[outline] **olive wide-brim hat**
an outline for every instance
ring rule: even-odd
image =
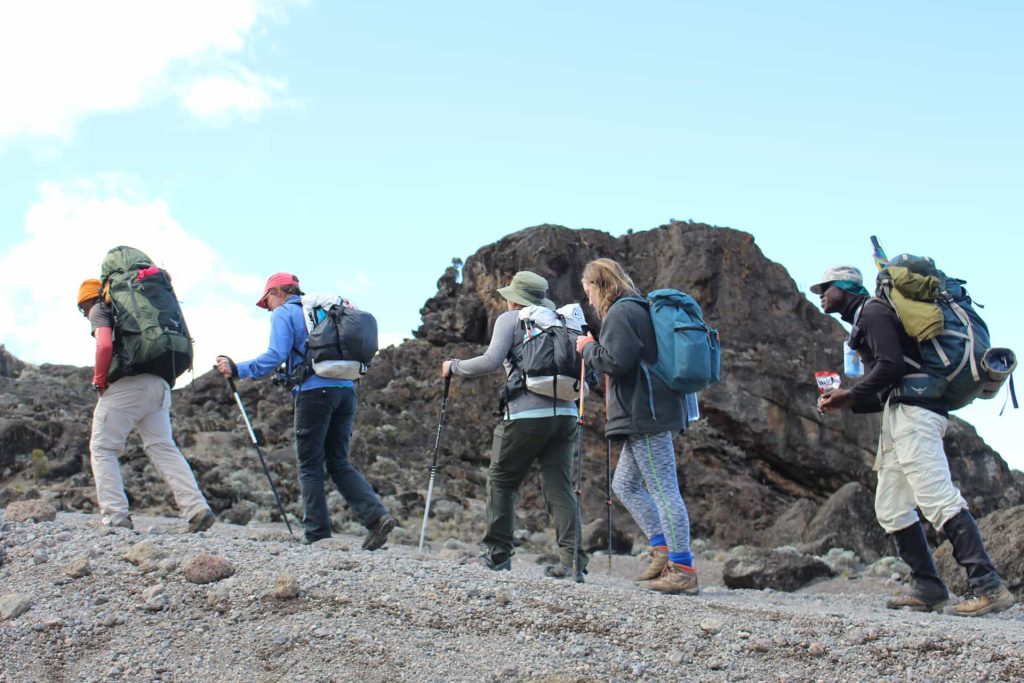
[[[500,295],[511,302],[526,306],[542,306],[552,310],[556,308],[554,302],[547,298],[548,283],[546,279],[530,271],[520,271],[513,276],[511,284],[497,290]]]

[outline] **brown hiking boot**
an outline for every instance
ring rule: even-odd
[[[130,530],[134,530],[133,522],[131,517],[132,516],[128,515],[116,521],[110,523],[110,527],[122,528]]]
[[[975,617],[1002,611],[1007,609],[1015,604],[1015,599],[1002,582],[997,587],[989,591],[981,592],[970,591],[960,603],[945,608],[944,614],[969,617]]]
[[[670,594],[682,594],[696,595],[699,591],[697,572],[694,568],[674,563],[668,561],[660,578],[643,583],[643,587],[649,590]]]
[[[188,522],[187,529],[187,533],[197,533],[205,531],[212,527],[216,521],[213,513],[208,509],[193,516]]]
[[[396,520],[390,515],[385,513],[368,529],[368,533],[362,544],[362,550],[374,551],[382,547],[385,543],[389,534],[396,527]]]
[[[652,580],[661,577],[668,561],[668,548],[665,546],[655,546],[650,549],[649,554],[651,559],[650,566],[637,577],[636,582],[643,582]]]
[[[887,600],[886,604],[886,608],[895,610],[900,609],[905,609],[920,612],[941,611],[948,601],[945,597],[936,601],[930,600],[917,590],[898,593]]]

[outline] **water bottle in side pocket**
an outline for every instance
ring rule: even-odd
[[[851,378],[861,377],[864,373],[863,363],[859,353],[850,348],[848,341],[843,341],[844,375]]]

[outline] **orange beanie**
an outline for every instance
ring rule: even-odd
[[[82,282],[78,291],[77,304],[80,305],[84,302],[101,297],[100,296],[101,281],[92,277]]]

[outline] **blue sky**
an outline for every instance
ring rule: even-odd
[[[251,306],[269,272],[296,271],[309,291],[341,291],[376,314],[393,341],[418,325],[418,311],[447,263],[513,231],[545,222],[622,232],[688,219],[745,230],[806,289],[828,265],[846,261],[870,269],[868,235],[878,234],[889,252],[927,253],[969,284],[999,344],[1024,350],[1024,332],[1014,277],[1021,269],[1020,203],[1024,193],[1024,56],[1018,36],[1024,9],[1019,3],[865,3],[855,7],[821,3],[558,3],[345,3],[233,0],[164,4],[122,1],[103,4],[37,1],[0,9],[0,84],[6,91],[0,114],[0,275],[7,294],[0,306],[0,342],[28,361],[90,364],[89,339],[71,300],[81,278],[95,272],[106,247],[125,242],[148,250],[173,273],[197,340],[197,367],[221,352],[243,357],[260,351],[266,340],[266,315]],[[1024,469],[1020,410],[998,417],[1001,398],[960,411],[1015,468]]]

